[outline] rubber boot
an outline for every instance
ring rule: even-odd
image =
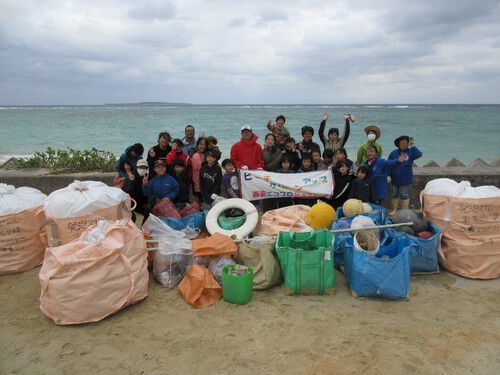
[[[391,218],[395,215],[398,210],[399,198],[392,198],[391,201],[391,205],[390,209],[388,213],[388,216]]]
[[[409,204],[410,200],[408,199],[403,199],[405,200],[401,200],[401,209],[407,209],[409,208]]]

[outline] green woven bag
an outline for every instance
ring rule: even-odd
[[[285,295],[291,295],[300,294],[315,295],[334,294],[335,279],[333,254],[334,236],[330,231],[325,230],[302,233],[290,232],[280,232],[276,244],[276,249],[282,270],[284,281]]]

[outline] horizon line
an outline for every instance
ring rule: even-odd
[[[160,106],[164,105],[173,106],[389,106],[430,106],[451,105],[449,106],[464,105],[474,106],[481,105],[486,105],[495,106],[500,105],[500,103],[359,103],[357,104],[351,103],[279,103],[265,104],[267,103],[239,103],[235,104],[225,103],[219,103],[215,104],[203,103],[175,102],[156,102],[148,101],[146,102],[122,102],[98,104],[0,104],[0,107],[53,107],[58,106],[62,107],[81,106],[99,106],[103,107],[108,106],[151,106]]]

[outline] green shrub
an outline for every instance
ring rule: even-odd
[[[93,148],[90,150],[76,150],[68,147],[68,150],[55,150],[49,147],[45,152],[35,152],[33,157],[21,159],[17,167],[18,169],[27,168],[47,168],[56,173],[96,172],[111,172],[115,170],[115,165],[116,159],[115,155],[107,151],[99,150]]]

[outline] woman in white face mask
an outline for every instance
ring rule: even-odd
[[[362,165],[365,160],[367,160],[366,155],[366,150],[368,146],[372,145],[376,147],[378,156],[382,158],[382,147],[376,140],[380,138],[381,132],[378,127],[374,125],[370,125],[364,129],[367,138],[366,142],[361,145],[358,150],[357,157],[357,164],[358,166]]]

